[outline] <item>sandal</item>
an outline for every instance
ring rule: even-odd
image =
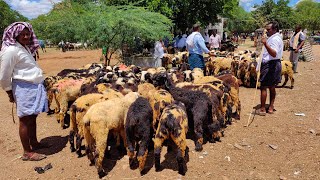
[[[266,112],[264,111],[259,110],[261,109],[257,109],[256,111],[255,109],[255,114],[258,115],[262,116],[266,116]]]
[[[274,108],[271,112],[270,109],[268,109],[267,112],[269,114],[275,114],[273,113],[277,110],[275,109]]]
[[[46,158],[46,155],[42,154],[40,154],[33,152],[29,152],[31,153],[24,153],[22,157],[20,158],[24,161],[38,161],[42,160]]]

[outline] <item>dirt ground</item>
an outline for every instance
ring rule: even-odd
[[[259,91],[254,103],[253,100],[255,89],[240,87],[240,98],[242,107],[241,120],[234,123],[225,130],[225,136],[216,144],[206,143],[202,152],[195,152],[193,142],[188,140],[190,160],[187,164],[188,170],[185,176],[178,175],[177,166],[174,153],[166,154],[166,148],[163,148],[161,161],[164,168],[161,172],[155,172],[153,165],[153,156],[149,153],[147,165],[149,170],[146,175],[140,177],[139,170],[130,170],[128,163],[128,157],[115,157],[105,160],[108,172],[106,179],[224,179],[320,179],[320,94],[320,79],[316,77],[320,74],[320,45],[313,46],[315,62],[299,62],[298,73],[294,74],[295,82],[294,89],[284,88],[277,88],[277,95],[275,105],[277,111],[273,114],[268,114],[264,117],[256,115],[250,127],[245,127],[253,105],[259,105]],[[96,168],[90,165],[86,157],[78,158],[76,154],[70,152],[68,140],[69,129],[62,130],[53,115],[49,116],[44,113],[38,116],[38,136],[40,141],[49,143],[53,146],[48,149],[44,149],[38,152],[48,155],[46,159],[38,162],[25,162],[21,160],[22,148],[18,134],[19,123],[15,115],[16,124],[12,122],[11,105],[5,92],[0,90],[0,120],[2,124],[0,131],[0,146],[3,151],[0,155],[0,179],[98,179]],[[40,51],[40,59],[38,63],[47,75],[53,75],[65,68],[78,68],[88,63],[99,62],[101,50],[63,52],[49,48],[45,54]],[[54,167],[43,174],[38,174],[34,171],[34,167],[39,166],[43,167],[49,163]],[[251,42],[247,42],[247,44],[240,46],[239,49],[250,49]],[[296,116],[295,113],[304,113],[306,116]],[[284,56],[288,58],[288,52],[284,52]]]

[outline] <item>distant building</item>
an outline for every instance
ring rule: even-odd
[[[218,15],[218,20],[219,18],[220,22],[214,24],[210,23],[209,24],[204,31],[207,32],[210,30],[215,30],[217,31],[217,35],[218,33],[222,39],[223,35],[224,28],[223,26],[225,22],[227,19],[228,18],[223,18],[219,16]]]

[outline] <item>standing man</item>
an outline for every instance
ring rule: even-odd
[[[300,25],[298,25],[295,27],[295,31],[293,35],[291,36],[290,41],[290,56],[289,58],[293,65],[293,69],[294,73],[297,73],[297,68],[299,56],[299,54],[301,51],[305,41],[306,37],[304,33],[300,30],[302,29]]]
[[[214,30],[212,36],[211,34],[209,42],[210,46],[210,49],[219,50],[221,46],[221,39],[220,35],[217,34],[216,30]]]
[[[47,157],[43,154],[40,154],[34,151],[42,148],[46,148],[49,146],[41,143],[37,140],[37,127],[36,120],[39,113],[48,111],[48,103],[46,90],[43,84],[44,78],[43,72],[35,60],[32,55],[39,47],[38,41],[30,24],[26,22],[15,22],[8,26],[3,33],[2,44],[2,48],[0,54],[0,82],[2,89],[7,92],[10,102],[16,102],[17,115],[19,118],[19,134],[24,152],[21,159],[25,161],[38,161]]]
[[[266,27],[268,39],[263,36],[261,40],[264,47],[262,56],[261,71],[260,81],[261,83],[260,87],[261,93],[261,107],[256,113],[263,116],[267,114],[265,113],[273,114],[274,110],[274,105],[276,94],[275,88],[277,84],[281,82],[281,63],[280,59],[282,58],[283,52],[283,42],[279,33],[279,25],[277,21],[273,21],[268,23]],[[265,105],[267,97],[267,88],[269,88],[270,96],[270,104],[267,111]]]
[[[191,71],[192,70],[195,68],[201,68],[203,71],[205,67],[205,64],[203,56],[203,52],[208,53],[211,55],[213,55],[208,49],[205,44],[205,40],[204,39],[200,33],[200,26],[199,24],[195,24],[194,26],[193,24],[193,33],[188,36],[186,41],[187,45],[187,48],[189,52],[189,55],[188,62],[190,66]]]
[[[157,41],[156,40],[154,51],[154,57],[155,61],[154,66],[157,67],[161,67],[162,65],[162,59],[164,55],[164,45],[161,38]]]

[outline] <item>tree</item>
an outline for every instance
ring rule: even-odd
[[[298,24],[300,24],[305,28],[309,29],[310,30],[319,30],[320,28],[320,3],[310,0],[301,0],[296,6],[294,10],[295,18],[296,19]]]
[[[291,28],[292,26],[295,22],[295,20],[293,16],[293,9],[288,6],[289,0],[280,0],[276,1],[270,0],[266,0],[260,5],[256,5],[253,7],[257,9],[252,12],[253,13],[253,17],[256,19],[256,23],[259,27],[263,27],[264,26],[266,22],[274,20],[278,22],[281,29],[282,28]]]
[[[256,22],[251,13],[245,11],[242,7],[238,6],[237,7],[234,11],[232,16],[227,20],[227,28],[229,31],[236,32],[252,32],[259,27],[256,24]]]
[[[130,48],[135,47],[134,38],[138,37],[145,41],[152,42],[166,36],[170,38],[170,29],[172,26],[172,21],[159,13],[151,12],[142,7],[126,6],[110,6],[90,2],[83,4],[68,0],[55,5],[52,11],[45,15],[40,16],[32,21],[33,26],[41,38],[50,40],[54,43],[58,43],[62,40],[72,42],[79,42],[90,41],[94,46],[99,47],[106,46],[108,51],[107,64],[116,50],[121,49],[125,43]]]
[[[172,20],[174,24],[174,29],[176,30],[178,29],[183,31],[191,27],[195,23],[199,22],[204,25],[208,25],[210,23],[214,23],[219,21],[217,15],[224,13],[224,5],[231,1],[234,3],[238,0],[101,0],[99,2],[109,5],[131,5],[136,6],[145,7],[149,10],[154,12],[158,12],[166,16]]]
[[[16,11],[10,9],[9,5],[4,1],[0,1],[0,29],[1,35],[2,33],[6,27],[14,22],[19,21],[27,21],[28,19],[20,14]]]

